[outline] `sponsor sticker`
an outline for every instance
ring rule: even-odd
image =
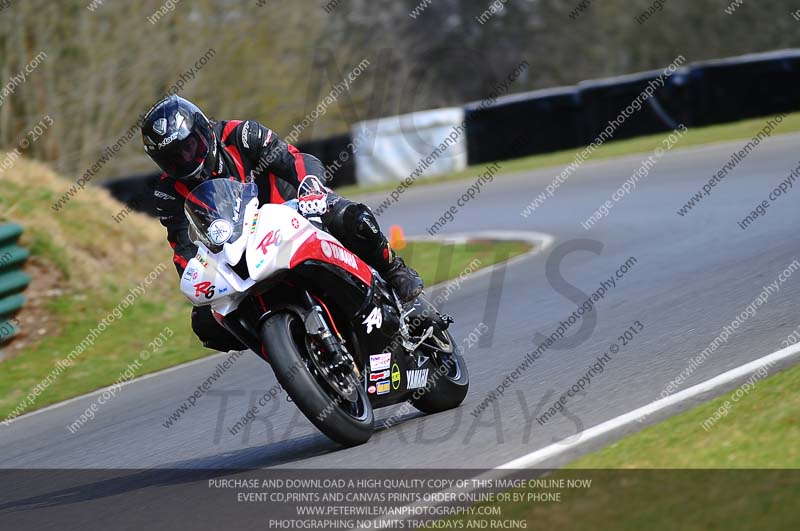
[[[291,223],[291,224],[294,229],[298,229],[300,225],[299,220],[296,218],[292,218]]]
[[[406,389],[415,389],[424,387],[426,385],[428,373],[428,369],[419,369],[417,370],[410,370],[406,371],[407,382]]]
[[[390,378],[390,373],[389,369],[384,371],[370,373],[370,381],[375,381],[382,380]]]
[[[391,362],[391,353],[382,353],[380,354],[372,355],[369,357],[370,367],[371,372],[384,370],[389,369]]]
[[[376,387],[375,385],[371,385],[367,388],[367,392],[370,394],[375,394],[376,392]]]
[[[367,334],[370,334],[374,328],[380,329],[382,325],[382,313],[380,307],[376,306],[370,313],[362,323],[367,327]]]
[[[396,390],[400,387],[401,379],[401,373],[398,365],[393,363],[391,371],[391,378],[392,388]]]
[[[183,277],[183,279],[188,280],[192,280],[196,278],[196,271],[195,269],[190,267],[185,270]]]
[[[250,234],[251,234],[255,233],[256,229],[259,212],[257,211],[256,211],[252,221],[251,224],[250,230]]]
[[[380,395],[386,394],[390,392],[390,385],[389,381],[384,381],[380,382],[377,382],[377,394]]]

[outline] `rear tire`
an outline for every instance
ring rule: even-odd
[[[373,433],[374,416],[370,401],[362,385],[356,385],[358,396],[354,407],[348,402],[335,400],[335,392],[331,389],[313,373],[314,367],[304,341],[300,344],[300,339],[306,337],[305,327],[301,318],[293,313],[286,312],[273,315],[264,322],[261,331],[261,337],[266,349],[269,360],[278,381],[297,406],[312,423],[324,434],[335,441],[346,446],[355,446],[367,442]]]
[[[448,341],[451,349],[450,353],[439,351],[438,354],[421,351],[430,356],[433,367],[433,374],[429,376],[430,388],[417,398],[411,398],[412,405],[422,412],[430,414],[444,411],[458,407],[463,401],[467,394],[469,387],[469,376],[464,358],[460,354],[455,347],[455,342],[449,332],[445,330],[436,332],[440,337]]]

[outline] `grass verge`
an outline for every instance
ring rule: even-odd
[[[691,128],[681,139],[675,149],[686,148],[720,142],[751,138],[761,130],[769,117],[764,117],[713,126]],[[564,166],[574,161],[576,155],[583,147],[499,162],[501,175],[556,166]],[[660,145],[666,133],[662,133],[626,140],[612,141],[604,144],[594,152],[589,161],[593,161],[634,154],[651,152]],[[474,178],[485,172],[485,168],[489,163],[469,167],[462,171],[418,179],[412,186],[418,186]],[[353,185],[336,188],[337,193],[347,196],[351,195],[392,190],[398,185],[399,181],[366,186]],[[800,131],[800,113],[794,113],[787,116],[777,128],[777,134],[791,133]]]
[[[32,257],[26,267],[35,279],[26,293],[28,302],[18,317],[22,333],[5,352],[14,356],[0,363],[0,421],[16,410],[19,415],[114,383],[137,361],[142,350],[154,350],[151,356],[133,371],[136,377],[212,354],[195,339],[189,324],[190,305],[177,290],[178,282],[163,228],[153,219],[133,213],[118,223],[112,218],[124,207],[96,186],[81,190],[58,212],[50,207],[72,185],[43,165],[19,159],[11,172],[3,176],[3,193],[0,197],[0,219],[10,219],[25,226],[22,244],[32,250]],[[459,274],[477,257],[482,268],[528,250],[528,245],[511,242],[497,245],[487,242],[451,245],[412,242],[402,253],[431,285]],[[130,305],[122,301],[150,275],[153,279]],[[169,327],[173,334],[157,350],[149,344]],[[66,368],[61,361],[83,341],[85,347]],[[104,317],[109,324],[89,343],[85,339]],[[46,380],[56,370],[57,377]]]
[[[796,391],[800,385],[800,366],[796,366],[755,383],[748,393],[736,400],[733,392],[729,392],[708,403],[654,425],[574,462],[568,468],[703,468],[800,468],[800,396]],[[718,420],[707,431],[702,425],[708,419],[713,419],[717,411]],[[730,407],[724,407],[727,400]]]
[[[800,398],[796,392],[800,382],[800,366],[795,366],[762,380],[755,380],[746,394],[744,385],[713,400],[652,426],[577,460],[564,469],[548,475],[547,479],[591,479],[592,487],[586,490],[562,489],[559,502],[528,501],[527,493],[555,492],[560,489],[519,489],[510,493],[522,493],[526,501],[483,504],[500,508],[502,519],[527,521],[530,527],[545,529],[615,529],[627,530],[650,529],[797,529],[800,525],[800,512],[794,502],[800,495],[800,444]],[[718,420],[706,430],[702,425],[715,416]]]
[[[436,284],[456,277],[468,268],[472,269],[485,267],[531,251],[531,244],[519,241],[488,241],[483,240],[464,243],[442,243],[427,241],[411,241],[399,253],[407,263],[416,269],[428,285]]]

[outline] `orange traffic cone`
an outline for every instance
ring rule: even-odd
[[[398,225],[392,225],[390,228],[389,242],[391,247],[396,250],[403,250],[406,246],[406,242],[402,228]]]

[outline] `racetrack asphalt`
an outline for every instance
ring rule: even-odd
[[[519,213],[561,171],[561,167],[496,177],[445,226],[443,234],[487,230],[533,230],[554,235],[552,247],[493,273],[465,281],[442,308],[457,319],[451,330],[459,343],[483,321],[491,330],[477,345],[465,350],[471,378],[470,393],[460,409],[430,416],[412,414],[390,429],[379,429],[368,444],[344,450],[324,437],[282,396],[261,410],[259,419],[235,436],[226,431],[243,415],[253,400],[276,383],[269,367],[247,352],[170,429],[162,424],[213,371],[223,358],[219,355],[127,385],[74,435],[67,428],[97,397],[92,395],[18,419],[0,429],[0,468],[347,468],[493,468],[650,402],[760,294],[800,253],[796,231],[800,217],[795,208],[798,184],[744,231],[736,224],[798,165],[799,135],[783,135],[764,142],[685,217],[675,213],[745,142],[734,142],[669,152],[640,184],[588,232],[580,225],[635,171],[644,156],[586,163],[527,219]],[[797,271],[680,386],[687,387],[775,351],[800,322],[795,301],[800,293],[800,275]],[[471,413],[534,348],[535,333],[550,334],[578,305],[564,295],[569,283],[585,295],[594,291],[632,256],[637,261],[596,306],[596,324],[576,346],[549,349],[476,419]],[[407,234],[422,234],[472,183],[461,181],[410,189],[379,218],[384,229],[399,223]],[[627,346],[621,348],[581,395],[569,399],[566,414],[559,414],[541,425],[533,418],[544,413],[637,320],[645,327]],[[557,269],[565,282],[548,281],[545,266],[554,253],[569,249]],[[362,197],[370,205],[380,204],[385,192]],[[392,414],[392,408],[378,411],[379,419]],[[566,335],[580,328],[580,320]]]

